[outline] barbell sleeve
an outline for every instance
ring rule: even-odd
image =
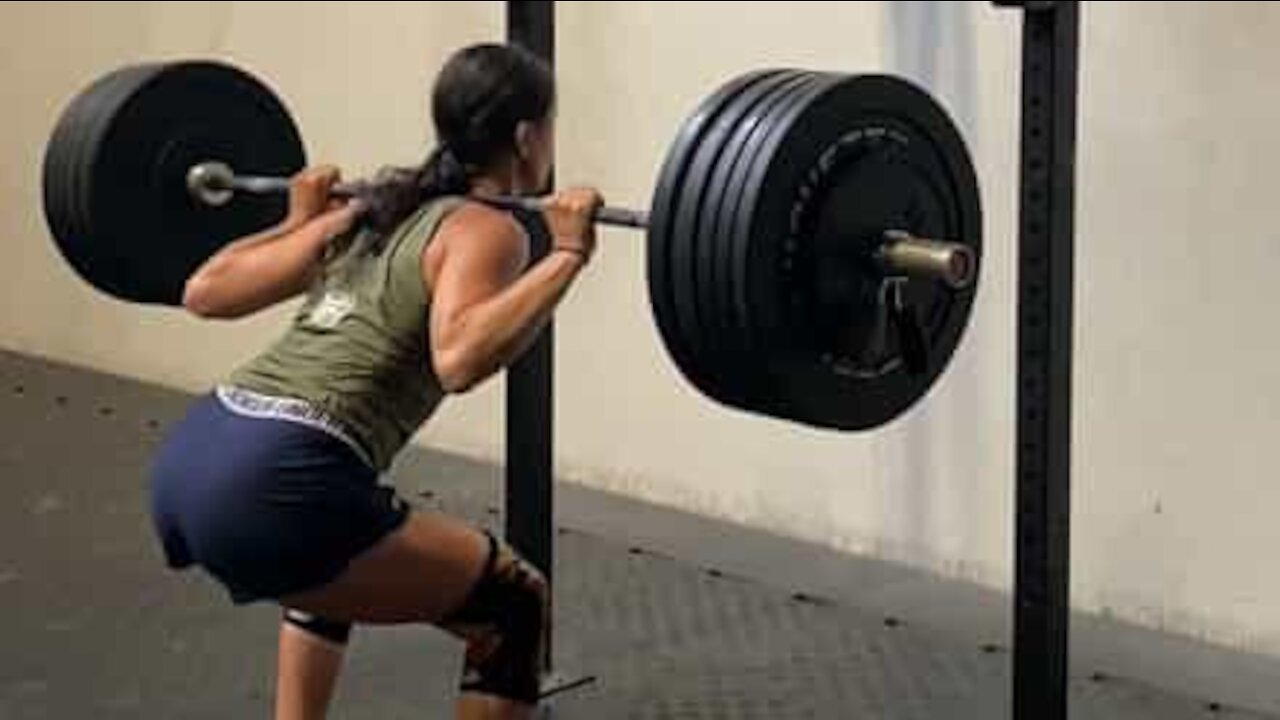
[[[954,289],[962,289],[972,284],[976,277],[978,263],[973,249],[964,244],[916,237],[904,231],[894,230],[885,232],[885,241],[876,252],[875,259],[885,274],[898,274],[914,277],[931,277],[942,281]]]

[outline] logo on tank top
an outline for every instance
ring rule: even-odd
[[[326,292],[309,313],[308,318],[308,324],[324,329],[333,329],[356,308],[356,299],[353,294],[345,291],[330,290]]]

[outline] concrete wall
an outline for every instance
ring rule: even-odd
[[[640,235],[606,230],[601,255],[562,308],[558,329],[557,457],[560,471],[577,481],[1004,588],[1012,562],[1015,176],[1019,33],[1018,14],[961,2],[752,3],[727,14],[712,3],[564,2],[560,4],[560,181],[597,183],[618,204],[644,205],[666,146],[685,114],[718,83],[753,66],[781,65],[904,73],[931,88],[960,122],[979,168],[986,213],[987,264],[972,326],[944,379],[922,406],[871,435],[823,433],[726,410],[693,392],[665,355],[649,315]],[[1090,4],[1084,20],[1079,171],[1074,598],[1080,607],[1246,648],[1280,653],[1280,579],[1266,571],[1266,551],[1280,539],[1266,449],[1280,423],[1280,344],[1271,339],[1270,305],[1279,299],[1269,276],[1280,263],[1266,178],[1280,151],[1273,133],[1280,111],[1267,71],[1280,18],[1277,4]],[[236,324],[197,323],[169,310],[126,306],[94,293],[75,279],[50,244],[39,211],[39,160],[50,126],[68,96],[107,68],[141,58],[213,54],[243,63],[277,87],[303,125],[313,158],[340,163],[352,174],[419,156],[428,137],[424,89],[447,51],[472,40],[501,37],[501,6],[489,3],[309,3],[304,12],[278,3],[5,3],[0,8],[0,105],[6,109],[0,145],[0,180],[12,210],[0,216],[8,260],[0,266],[0,345],[190,389],[202,388],[275,334],[288,308]],[[502,450],[501,379],[452,404],[421,434],[421,442],[496,459]]]

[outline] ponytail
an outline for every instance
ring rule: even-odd
[[[554,80],[550,67],[537,56],[515,45],[484,43],[463,48],[449,58],[432,88],[432,118],[438,145],[419,168],[387,168],[357,190],[356,197],[366,208],[361,225],[379,237],[386,237],[423,204],[440,196],[468,194],[477,175],[513,151],[518,124],[548,118],[555,101]]]
[[[364,224],[379,235],[387,235],[427,201],[444,196],[465,194],[469,191],[474,171],[461,162],[447,145],[438,145],[421,166],[414,168],[391,168],[381,171],[374,180],[357,192],[358,199],[365,205]]]

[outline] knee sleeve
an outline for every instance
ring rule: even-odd
[[[350,623],[327,620],[299,610],[291,609],[284,609],[284,621],[309,633],[336,644],[343,645],[347,644],[350,635],[351,627]]]
[[[531,704],[537,703],[549,624],[548,620],[549,598],[545,580],[540,572],[521,558],[510,548],[489,534],[489,553],[484,572],[461,607],[443,620],[442,626],[468,640],[462,691],[480,693]]]

